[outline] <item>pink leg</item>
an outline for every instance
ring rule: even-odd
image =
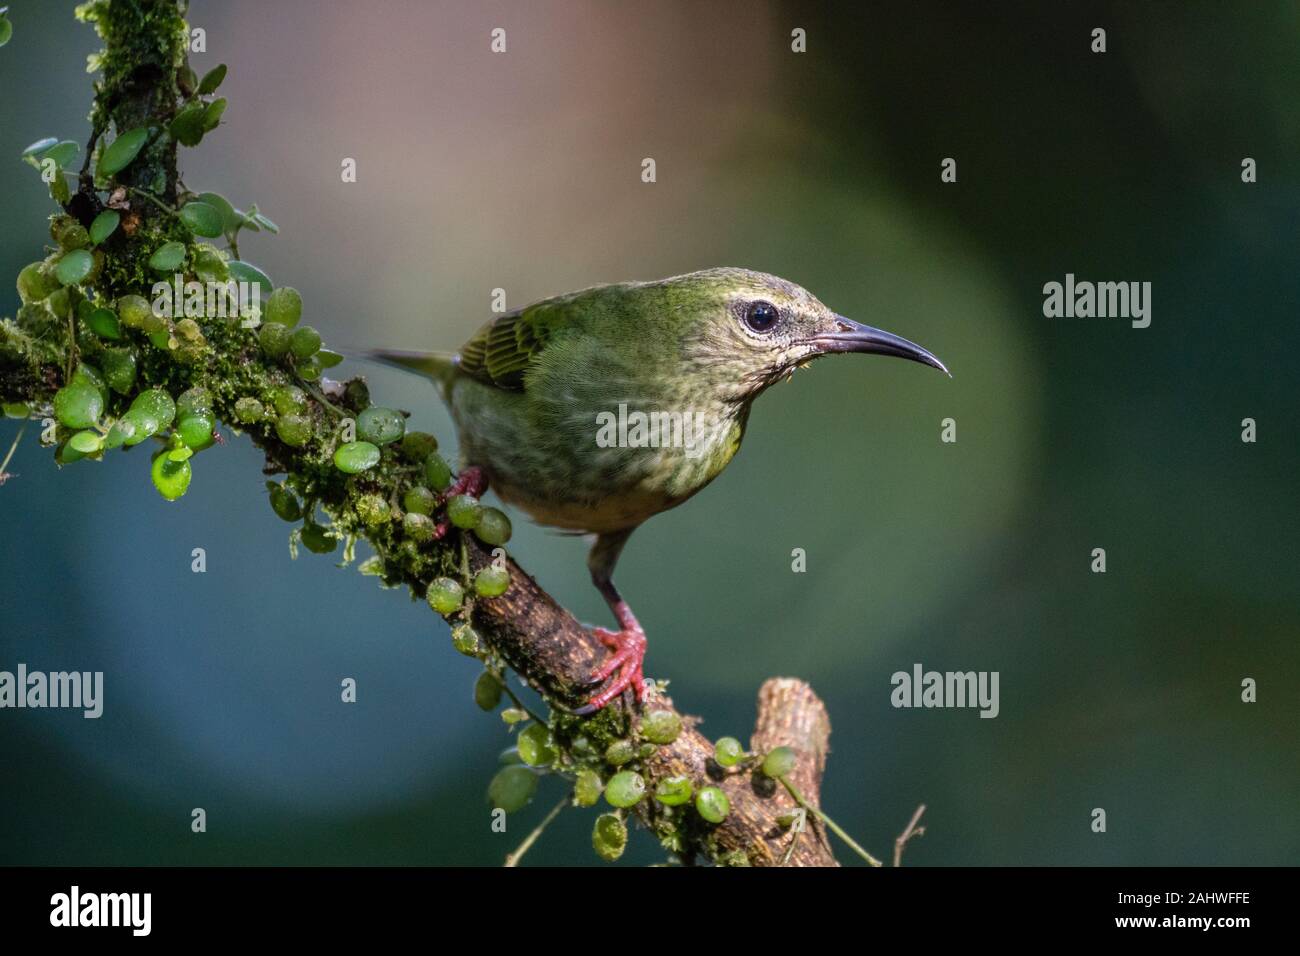
[[[581,715],[589,714],[601,709],[630,688],[638,703],[643,699],[645,690],[643,663],[647,645],[645,633],[627,603],[621,597],[612,583],[612,570],[631,529],[599,536],[589,559],[593,582],[606,599],[619,624],[619,631],[594,627],[593,634],[613,652],[599,667],[593,676],[592,683],[606,682],[601,690],[584,706],[574,712]]]

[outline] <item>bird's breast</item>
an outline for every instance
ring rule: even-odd
[[[450,399],[459,430],[463,462],[483,467],[499,497],[527,512],[538,523],[567,530],[596,533],[628,529],[690,498],[718,475],[738,450],[744,429],[744,416],[726,407],[582,399],[578,394],[551,396],[541,401],[522,392],[506,393],[469,379],[457,383]]]

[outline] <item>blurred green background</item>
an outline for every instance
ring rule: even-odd
[[[1300,860],[1297,424],[1300,172],[1300,9],[1289,3],[1112,4],[476,3],[193,0],[190,21],[207,32],[195,70],[229,63],[223,128],[181,159],[186,184],[260,206],[283,231],[242,242],[243,255],[304,294],[307,316],[331,345],[454,349],[488,316],[492,289],[505,288],[510,307],[587,285],[733,264],[777,273],[806,286],[837,311],[917,340],[949,363],[955,378],[884,359],[830,359],[759,400],[742,454],[711,488],[632,537],[618,580],[651,636],[648,665],[711,736],[749,736],[757,687],[769,675],[803,676],[826,698],[834,728],[823,806],[879,856],[922,801],[929,832],[908,851],[911,864],[1285,864]],[[0,863],[497,864],[563,792],[553,779],[503,835],[490,832],[484,789],[510,737],[470,700],[475,663],[456,654],[430,611],[310,553],[293,562],[246,440],[203,454],[183,503],[162,501],[139,454],[63,470],[27,439],[0,494],[0,668],[104,670],[106,714],[0,710]],[[72,2],[16,2],[13,40],[0,53],[1,275],[41,257],[49,198],[17,153],[43,135],[86,140],[94,32],[72,20]],[[517,516],[513,555],[583,620],[609,623],[584,567],[585,543],[530,526]],[[919,662],[932,670],[999,670],[1002,712],[892,709],[890,675]],[[1153,282],[1153,322],[1043,318],[1042,283],[1078,278]],[[453,430],[431,387],[393,371],[366,367],[373,393],[451,443]],[[529,855],[529,863],[591,864],[589,811],[567,811]],[[662,858],[642,833],[624,863]],[[341,678],[357,678],[359,703],[339,703]],[[207,809],[208,833],[190,834],[190,808]],[[489,53],[489,31],[507,29],[508,54]],[[941,158],[958,159],[958,183],[940,183]],[[1243,677],[1259,681],[1259,703],[1239,702]],[[1089,52],[1092,28],[1108,30],[1108,53]],[[1089,572],[1092,548],[1107,549],[1107,574]],[[1240,442],[1242,418],[1258,420],[1258,443]],[[190,573],[193,547],[207,549],[207,574]],[[1108,833],[1090,832],[1092,808],[1107,809]],[[357,159],[358,182],[340,182],[342,158]],[[806,549],[808,573],[791,573],[791,549]],[[1259,183],[1241,183],[1245,156],[1258,161]],[[957,420],[957,443],[938,440],[943,418]],[[642,158],[656,159],[658,182],[640,182]],[[807,30],[807,53],[789,51],[793,28]],[[19,305],[7,281],[0,315]]]

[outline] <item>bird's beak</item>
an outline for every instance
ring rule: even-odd
[[[904,358],[934,367],[951,376],[945,365],[929,351],[914,343],[894,334],[858,323],[837,314],[835,331],[814,337],[811,341],[821,355],[842,352],[880,354]]]

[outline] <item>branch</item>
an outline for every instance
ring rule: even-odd
[[[320,374],[328,366],[315,332],[298,326],[290,352],[279,346],[299,319],[275,315],[298,293],[272,295],[261,329],[244,314],[179,318],[130,304],[135,297],[149,297],[159,271],[210,283],[251,274],[234,252],[237,232],[270,221],[204,200],[222,213],[229,252],[199,241],[203,217],[177,214],[195,195],[178,186],[177,138],[192,146],[217,127],[184,127],[184,118],[224,111],[185,63],[186,26],[176,0],[95,0],[79,9],[105,40],[88,148],[99,142],[98,162],[82,166],[75,196],[57,181],[50,190],[62,207],[50,230],[59,247],[23,270],[18,283],[24,304],[15,321],[0,321],[0,399],[8,416],[41,420],[60,466],[115,453],[126,421],[135,430],[130,438],[150,438],[160,446],[149,470],[161,492],[174,499],[188,487],[192,457],[221,439],[210,432],[217,421],[250,438],[265,454],[265,473],[286,477],[270,486],[272,508],[287,521],[304,523],[290,537],[315,552],[333,551],[342,541],[346,564],[357,539],[367,540],[376,553],[362,569],[433,603],[462,635],[457,647],[482,659],[494,676],[512,668],[551,705],[538,772],[609,777],[612,764],[641,773],[648,794],[630,809],[682,862],[704,859],[730,865],[835,865],[820,820],[809,819],[803,827],[780,822],[796,808],[789,791],[754,768],[762,754],[780,745],[793,749],[798,762],[784,779],[816,808],[831,729],[824,705],[804,682],[779,677],[761,688],[750,759],[726,771],[714,761],[714,746],[659,692],[644,707],[679,733],[643,733],[639,714],[618,701],[586,720],[568,712],[591,693],[585,681],[609,651],[519,567],[476,535],[498,544],[508,536],[508,522],[490,534],[457,530],[448,522],[443,464],[433,436],[406,430],[404,414],[381,409],[401,439],[375,437],[361,464],[336,458],[363,411],[374,408],[364,380],[331,381]],[[712,824],[690,802],[671,806],[652,797],[660,780],[685,775],[695,788],[718,786],[731,810]],[[147,130],[136,155],[118,168],[101,169],[107,152],[129,132]],[[105,209],[121,213],[122,226],[106,237],[92,238],[87,229]],[[508,570],[508,589],[477,587],[489,565]],[[181,410],[136,415],[141,400],[160,398]],[[157,254],[164,245],[184,247],[183,259],[160,269]],[[610,745],[629,749],[629,759],[609,760]],[[465,598],[447,599],[447,577]],[[84,273],[69,266],[91,263]]]

